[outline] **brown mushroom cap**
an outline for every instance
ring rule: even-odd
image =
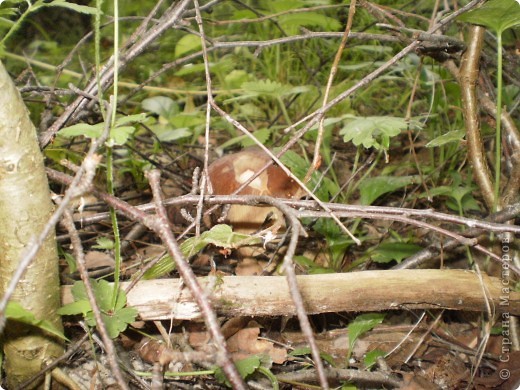
[[[251,147],[236,153],[226,155],[213,162],[208,169],[210,185],[208,190],[215,195],[229,195],[233,193],[271,160],[270,156],[258,147]],[[283,198],[292,198],[298,193],[299,185],[292,179],[277,165],[272,165],[263,172],[242,190],[238,194],[243,195],[264,195]],[[249,233],[259,229],[269,214],[273,214],[280,228],[283,224],[283,218],[279,210],[273,207],[260,207],[244,205],[232,205],[229,211],[227,218],[237,231]]]

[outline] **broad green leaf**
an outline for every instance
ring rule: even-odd
[[[172,99],[168,97],[164,96],[156,96],[150,98],[144,99],[141,104],[144,109],[148,111],[156,114],[165,118],[169,118],[174,115],[179,113],[180,111],[178,104]]]
[[[463,139],[465,135],[465,131],[463,130],[453,130],[455,131],[450,131],[432,140],[425,145],[427,148],[437,147],[453,142],[459,142]]]
[[[416,253],[422,249],[422,247],[418,245],[410,243],[398,242],[394,242],[392,243],[383,243],[379,245],[371,252],[371,256],[372,260],[378,263],[387,263],[395,260],[398,264],[404,259]]]
[[[349,354],[350,354],[358,338],[378,325],[382,323],[386,315],[382,313],[368,313],[366,314],[362,314],[357,317],[348,325],[349,349]]]
[[[165,125],[159,124],[151,127],[152,132],[155,134],[160,141],[169,142],[188,137],[193,135],[193,132],[189,129],[184,127],[182,128],[174,128],[170,125]]]
[[[520,5],[517,0],[489,0],[480,7],[470,11],[460,16],[459,19],[470,23],[484,26],[489,28],[500,34],[507,29],[520,24]]]
[[[190,34],[183,36],[177,43],[175,48],[174,57],[178,58],[187,53],[197,50],[201,49],[201,38],[196,35]]]
[[[115,338],[123,331],[127,328],[128,324],[134,321],[138,313],[134,308],[125,307],[127,301],[126,294],[122,289],[118,293],[115,308],[112,310],[111,304],[114,287],[113,285],[104,280],[95,281],[91,280],[92,288],[104,323],[111,338]],[[75,302],[67,305],[61,308],[59,313],[63,315],[79,314],[83,314],[88,325],[92,327],[96,325],[96,323],[86,292],[83,282],[79,281],[72,286],[72,292]]]
[[[95,125],[91,125],[86,123],[80,123],[61,129],[58,134],[65,137],[70,138],[78,136],[84,136],[88,138],[99,138],[103,131],[104,127],[104,123],[100,123]]]
[[[73,315],[82,314],[85,316],[91,309],[90,303],[86,300],[80,300],[73,302],[69,303],[58,309],[58,314],[63,315]]]
[[[117,127],[125,125],[129,123],[140,123],[144,122],[147,118],[147,117],[146,113],[139,113],[139,114],[120,116],[116,118],[115,125]]]
[[[345,143],[351,141],[357,146],[362,145],[366,148],[388,149],[390,138],[400,134],[401,131],[406,129],[410,126],[416,128],[421,126],[418,121],[408,121],[403,118],[387,116],[373,116],[371,117],[356,117],[352,120],[347,120],[347,124],[340,130],[340,134],[343,135]]]
[[[359,186],[361,198],[361,204],[366,205],[370,205],[378,198],[382,195],[388,193],[395,191],[415,182],[418,176],[403,176],[399,177],[389,176],[378,176],[380,177],[366,178]]]
[[[49,333],[62,339],[67,340],[67,339],[60,330],[59,330],[50,322],[46,320],[40,320],[35,317],[33,313],[23,307],[20,303],[16,302],[9,302],[5,310],[5,315],[8,320],[11,320],[37,327]]]
[[[135,131],[135,127],[131,126],[120,126],[112,129],[110,134],[110,138],[107,142],[110,146],[117,145],[124,145],[130,137]]]

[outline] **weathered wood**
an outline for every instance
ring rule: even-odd
[[[520,293],[509,291],[506,281],[484,275],[481,280],[474,272],[461,270],[389,270],[346,273],[298,276],[298,284],[304,300],[308,314],[329,312],[352,311],[360,312],[405,309],[442,309],[472,311],[486,311],[486,298],[495,313],[508,313],[512,315],[520,315]],[[218,313],[227,316],[266,316],[295,315],[295,311],[284,276],[229,276],[220,278],[199,278],[199,282],[205,286]],[[178,319],[193,319],[200,318],[200,313],[187,288],[183,287],[180,279],[159,279],[139,282],[128,294],[128,305],[137,309],[142,320]],[[65,286],[62,291],[64,303],[71,302],[70,286]]]

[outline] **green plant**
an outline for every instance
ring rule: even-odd
[[[245,379],[254,373],[257,372],[267,377],[270,381],[273,389],[278,389],[279,387],[277,378],[270,370],[272,363],[269,358],[263,355],[253,355],[235,362],[235,365],[241,377]],[[214,372],[215,378],[221,383],[225,383],[228,387],[232,386],[224,374],[223,370],[219,367],[216,367]]]
[[[125,307],[127,302],[126,293],[122,290],[115,292],[114,288],[111,284],[104,280],[95,281],[91,279],[91,282],[95,297],[101,313],[102,318],[107,330],[109,337],[114,338],[124,331],[130,323],[134,322],[138,313],[136,309],[129,307]],[[92,309],[83,282],[77,281],[73,286],[71,291],[75,301],[66,305],[59,309],[58,313],[62,315],[71,315],[82,314],[89,326],[94,327],[96,323]],[[117,298],[115,307],[112,306],[112,298],[115,294]]]
[[[9,302],[6,308],[5,315],[7,320],[15,321],[29,325],[37,327],[57,337],[62,339],[67,340],[67,339],[60,330],[59,330],[53,325],[49,321],[41,319],[37,319],[32,312],[22,307],[19,303],[15,302]]]

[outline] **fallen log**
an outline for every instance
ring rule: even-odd
[[[357,312],[408,309],[440,309],[470,311],[487,311],[488,306],[496,314],[520,315],[520,293],[511,290],[513,283],[483,274],[481,278],[474,272],[462,270],[388,270],[297,276],[298,284],[308,314],[349,311]],[[216,311],[222,316],[291,316],[297,314],[284,276],[219,276],[199,278],[199,282],[205,289]],[[142,320],[180,319],[196,319],[201,318],[198,308],[190,293],[179,278],[140,281],[128,294],[128,305],[137,309]],[[62,291],[63,304],[72,302],[71,286],[63,286]],[[123,289],[129,284],[121,283]]]

